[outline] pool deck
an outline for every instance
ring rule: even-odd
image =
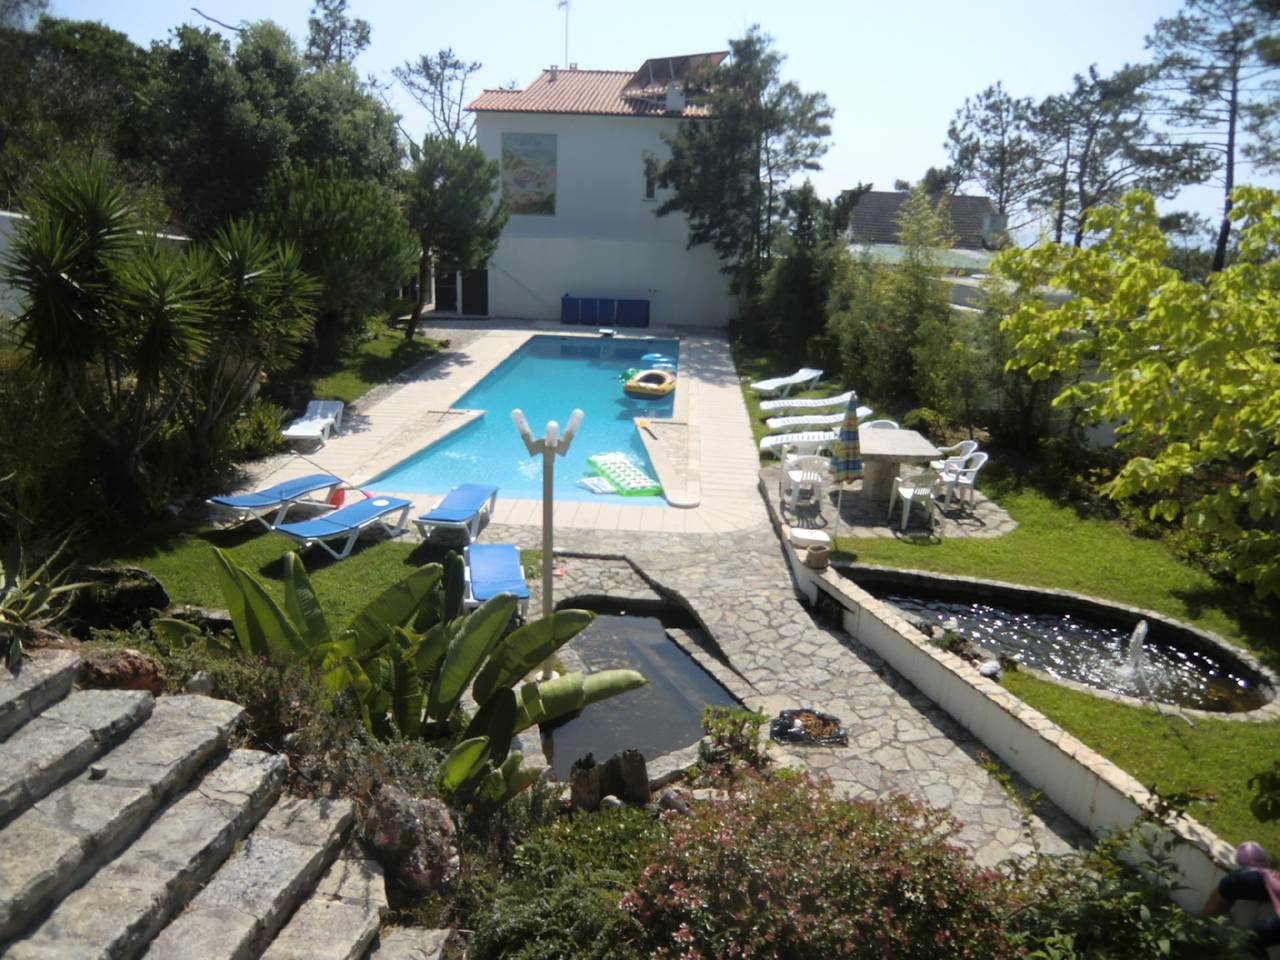
[[[763,496],[777,488],[773,470],[762,470],[726,339],[719,333],[652,330],[653,336],[681,335],[680,384],[672,418],[653,423],[653,434],[672,470],[681,471],[697,485],[698,505],[690,509],[586,502],[556,503],[556,600],[597,594],[619,598],[657,594],[687,604],[727,659],[735,694],[751,707],[770,713],[787,706],[812,706],[833,711],[850,726],[850,747],[777,747],[784,761],[829,776],[845,794],[865,798],[900,792],[950,810],[962,824],[956,839],[984,866],[1031,852],[1033,840],[1048,852],[1061,852],[1080,842],[1079,830],[1051,805],[1041,804],[1028,820],[984,764],[981,744],[856,639],[818,624],[799,601]],[[434,323],[426,335],[452,340],[447,350],[363,398],[344,420],[344,432],[313,455],[283,455],[255,465],[247,486],[255,487],[322,468],[359,484],[460,425],[467,414],[447,411],[450,405],[534,333],[570,333],[556,324]],[[540,501],[501,499],[482,539],[533,548],[540,546]],[[435,503],[431,494],[405,494],[421,512]],[[862,522],[885,527],[879,507]],[[541,585],[534,585],[531,615],[538,616]]]
[[[655,329],[644,332],[647,337],[680,337],[680,374],[672,417],[651,422],[649,435],[640,433],[673,504],[696,506],[640,506],[611,497],[600,501],[564,501],[556,503],[554,517],[557,528],[684,533],[725,533],[754,526],[766,517],[757,490],[758,460],[727,341],[718,334]],[[450,339],[450,347],[354,405],[344,416],[343,431],[318,450],[284,453],[250,466],[245,488],[257,488],[322,469],[358,486],[469,422],[476,415],[449,407],[531,337],[540,333],[595,336],[550,324],[501,325],[460,322],[429,327],[426,336]],[[500,498],[493,521],[516,524],[541,522],[541,501]],[[446,491],[406,492],[378,486],[377,491],[413,500],[415,514],[427,511]],[[476,476],[476,482],[497,478]]]

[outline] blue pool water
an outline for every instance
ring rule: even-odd
[[[574,407],[584,410],[584,418],[567,455],[555,458],[555,499],[665,506],[664,498],[593,494],[576,483],[582,477],[592,475],[586,458],[594,454],[624,451],[651,476],[655,475],[633,422],[633,417],[670,417],[674,406],[674,392],[661,400],[627,398],[617,375],[625,369],[645,367],[641,356],[655,352],[679,360],[676,340],[640,340],[546,336],[533,337],[455,403],[453,408],[485,410],[479,419],[385,471],[367,485],[385,490],[412,493],[443,493],[459,483],[488,481],[500,487],[500,498],[542,499],[542,456],[529,456],[509,415],[513,408],[522,408],[535,436],[542,437],[548,420],[556,420],[562,431]]]

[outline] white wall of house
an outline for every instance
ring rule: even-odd
[[[645,198],[645,155],[665,158],[669,153],[660,136],[675,134],[678,121],[658,118],[486,112],[477,113],[477,142],[487,156],[500,161],[502,133],[556,134],[556,202],[554,215],[513,214],[488,265],[490,314],[496,317],[559,320],[561,296],[649,299],[651,324],[655,326],[726,326],[736,307],[718,258],[708,245],[686,250],[688,224],[681,214],[658,218],[653,213],[667,192],[658,189],[656,199]]]
[[[0,210],[0,265],[6,261],[20,223],[24,218],[21,214]],[[22,303],[17,293],[5,281],[2,272],[0,272],[0,319],[10,316],[15,316],[22,311]]]

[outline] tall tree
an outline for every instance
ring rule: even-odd
[[[147,66],[147,55],[123,34],[97,23],[44,17],[32,32],[0,28],[0,136],[0,203],[14,203],[34,174],[71,153],[99,152],[113,156],[133,156]]]
[[[1035,189],[1039,168],[1037,144],[1031,129],[1032,99],[1011,97],[998,82],[971,98],[966,98],[949,126],[946,143],[951,163],[951,178],[960,185],[973,185],[986,195],[1006,218],[1010,229],[1020,226],[1014,218]]]
[[[392,70],[394,76],[416,102],[426,110],[432,125],[432,134],[437,137],[456,139],[464,143],[472,143],[475,139],[475,116],[466,112],[466,86],[471,76],[481,68],[480,62],[466,62],[457,57],[451,48],[439,50],[434,56],[421,55],[417,62],[408,61]]]
[[[1033,120],[1042,167],[1034,199],[1053,213],[1053,238],[1058,243],[1069,237],[1077,248],[1083,244],[1087,214],[1097,206],[1116,204],[1127,191],[1140,188],[1161,197],[1171,197],[1181,186],[1202,181],[1209,173],[1209,163],[1198,143],[1172,142],[1167,135],[1153,130],[1149,121],[1150,98],[1145,87],[1153,75],[1150,67],[1126,66],[1110,76],[1102,76],[1093,65],[1085,75],[1077,75],[1071,92],[1049,97],[1036,108]]]
[[[306,51],[306,59],[309,64],[316,66],[338,63],[350,66],[356,58],[370,44],[370,26],[366,20],[347,16],[347,0],[315,0],[308,22],[309,30]]]
[[[104,162],[95,161],[50,170],[29,206],[33,217],[22,226],[6,266],[10,281],[23,295],[27,308],[15,324],[35,368],[62,390],[65,403],[78,411],[87,430],[101,442],[105,483],[130,516],[146,512],[143,453],[171,416],[192,369],[209,345],[204,323],[211,309],[199,274],[185,254],[143,239],[140,224]]]
[[[1216,177],[1223,189],[1223,210],[1214,253],[1213,270],[1221,270],[1225,265],[1231,229],[1232,193],[1242,157],[1251,157],[1267,167],[1280,163],[1280,79],[1270,58],[1276,51],[1275,33],[1280,20],[1275,4],[1256,0],[1186,0],[1185,9],[1174,17],[1159,19],[1146,43],[1155,53],[1160,74],[1158,85],[1168,120],[1189,140],[1204,145],[1216,159]]]
[[[1150,195],[1132,193],[1117,207],[1098,208],[1089,215],[1099,243],[1081,250],[1050,244],[1029,250],[1005,252],[996,262],[996,272],[1024,294],[1019,308],[1002,324],[1015,343],[1012,366],[1043,382],[1057,375],[1065,386],[1053,403],[1079,411],[1086,422],[1117,422],[1118,448],[1127,461],[1103,490],[1115,500],[1137,500],[1156,521],[1179,522],[1197,537],[1217,537],[1226,569],[1264,595],[1280,595],[1280,436],[1280,368],[1274,350],[1280,339],[1280,193],[1240,186],[1229,216],[1241,224],[1239,260],[1206,282],[1184,280],[1166,263],[1169,253]],[[1075,296],[1053,304],[1037,293],[1048,285],[1068,290]]]
[[[303,268],[321,283],[321,294],[317,311],[315,347],[321,360],[332,361],[359,331],[370,314],[380,306],[386,293],[403,285],[413,270],[415,241],[389,187],[367,178],[354,176],[344,163],[330,163],[310,166],[297,161],[272,177],[267,187],[262,217],[272,235],[297,247]]]
[[[0,0],[0,29],[10,29],[19,30],[26,29],[36,22],[48,7],[48,0]]]
[[[796,174],[821,168],[817,160],[826,152],[832,111],[822,93],[804,93],[796,84],[780,80],[783,57],[772,49],[772,39],[754,25],[743,38],[731,42],[731,60],[693,82],[705,88],[711,119],[685,120],[670,143],[671,157],[654,170],[659,184],[673,192],[655,211],[659,217],[682,211],[689,220],[689,246],[710,243],[719,255],[738,295],[750,298],[757,290],[770,253],[773,237],[780,217],[785,186]]]
[[[503,202],[496,200],[500,179],[499,164],[488,159],[474,144],[464,144],[453,138],[428,136],[424,139],[418,158],[405,175],[403,192],[406,199],[406,217],[419,242],[418,298],[406,330],[406,340],[413,339],[429,294],[432,263],[455,269],[481,266],[493,252],[510,213]]]

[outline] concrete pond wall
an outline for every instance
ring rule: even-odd
[[[1143,784],[993,681],[980,675],[974,665],[931,644],[896,608],[878,600],[835,569],[814,570],[804,565],[805,550],[790,546],[790,530],[773,514],[799,593],[813,605],[836,611],[845,631],[880,656],[984,744],[999,759],[1081,825],[1098,834],[1131,825],[1154,798]],[[1170,827],[1187,842],[1177,846],[1174,856],[1184,888],[1174,897],[1183,908],[1197,911],[1219,879],[1234,866],[1234,848],[1192,817],[1182,816]],[[1242,924],[1268,913],[1271,905],[1240,904],[1232,916]],[[1274,701],[1257,714],[1275,717]],[[1280,957],[1280,948],[1270,955]]]

